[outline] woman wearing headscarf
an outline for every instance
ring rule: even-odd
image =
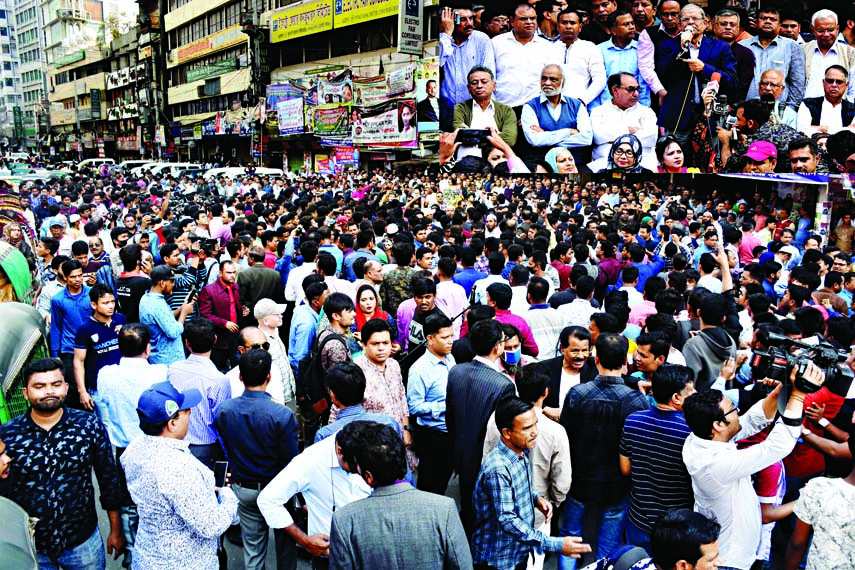
[[[394,331],[397,331],[395,320],[387,313],[379,309],[378,296],[375,289],[371,285],[363,284],[357,289],[356,298],[356,317],[355,322],[351,330],[355,332],[360,332],[367,321],[377,318],[388,321],[391,325]],[[396,338],[392,337],[392,341],[396,344]],[[393,353],[398,352],[393,349]]]
[[[639,139],[634,134],[624,134],[617,138],[610,149],[607,166],[602,172],[619,173],[623,174],[638,173],[652,173],[652,171],[641,166],[643,152],[642,145]]]
[[[36,268],[36,259],[31,247],[25,240],[23,230],[21,226],[18,222],[8,222],[3,228],[3,236],[0,241],[7,243],[16,248],[23,254],[32,272]]]
[[[568,149],[561,147],[554,147],[548,151],[545,157],[545,161],[552,169],[552,173],[567,174],[573,174],[578,173],[574,158]]]

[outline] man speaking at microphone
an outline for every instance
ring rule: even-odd
[[[681,34],[660,44],[656,66],[656,71],[667,91],[659,116],[658,125],[664,129],[666,135],[673,134],[680,143],[686,156],[686,166],[694,166],[692,146],[689,142],[694,127],[704,114],[703,93],[705,84],[711,81],[714,73],[718,73],[720,88],[727,92],[737,86],[736,61],[728,44],[722,41],[705,37],[705,14],[702,8],[693,4],[688,4],[681,9],[680,16]]]

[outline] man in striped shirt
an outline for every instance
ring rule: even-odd
[[[684,366],[664,365],[658,367],[652,378],[652,388],[656,406],[648,410],[632,413],[625,421],[620,447],[620,466],[624,475],[631,477],[630,498],[626,535],[629,543],[642,548],[652,555],[650,541],[653,525],[662,514],[672,508],[692,508],[694,503],[691,479],[682,460],[683,445],[690,432],[682,413],[682,402],[695,391],[692,370]]]

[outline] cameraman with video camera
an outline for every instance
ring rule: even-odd
[[[761,384],[775,384],[769,394],[740,417],[738,407],[718,390],[708,390],[688,396],[683,406],[683,413],[692,433],[687,439],[683,451],[683,458],[692,480],[695,497],[695,510],[718,521],[723,526],[720,539],[722,564],[718,567],[747,570],[752,566],[760,539],[762,522],[759,502],[752,485],[750,476],[790,454],[801,432],[806,394],[818,391],[825,381],[826,375],[816,364],[805,358],[791,364],[783,383],[767,379]],[[774,421],[774,426],[765,441],[746,449],[738,450],[735,442],[760,432]],[[779,401],[788,391],[789,397],[778,421]],[[757,383],[754,389],[763,389]]]

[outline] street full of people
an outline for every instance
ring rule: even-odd
[[[109,556],[134,570],[227,568],[226,540],[240,545],[244,569],[295,569],[301,557],[317,569],[488,569],[593,568],[673,569],[855,568],[855,462],[852,455],[855,353],[852,201],[837,202],[827,229],[815,221],[820,186],[762,186],[735,177],[698,183],[686,177],[581,180],[450,173],[429,177],[416,170],[249,176],[226,182],[79,171],[64,179],[12,188],[23,221],[2,240],[31,272],[29,304],[45,325],[50,357],[29,359],[19,379],[27,410],[0,426],[0,504],[14,502],[32,520],[39,569],[103,569]],[[99,528],[99,509],[106,512],[109,528]]]

